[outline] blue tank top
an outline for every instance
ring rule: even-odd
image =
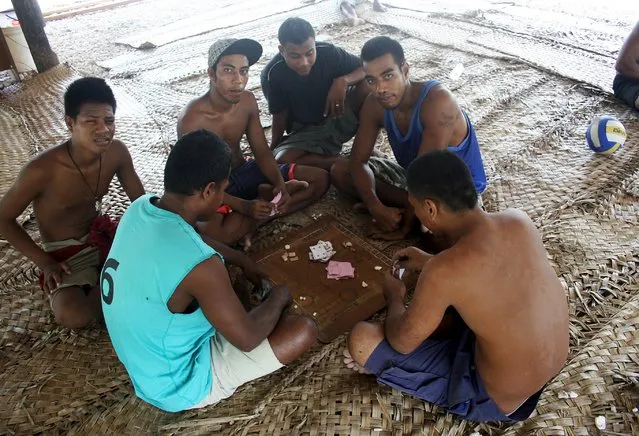
[[[151,204],[153,196],[148,193],[133,202],[120,221],[113,244],[101,275],[102,304],[106,325],[117,356],[125,367],[132,381],[136,394],[142,399],[165,411],[174,412],[187,409],[201,402],[210,391],[212,380],[210,339],[215,335],[215,329],[207,319],[200,308],[189,314],[173,314],[166,305],[178,285],[195,266],[217,253],[203,241],[193,228],[178,215]]]
[[[397,126],[392,110],[385,110],[384,124],[393,153],[399,165],[406,169],[417,156],[420,148],[424,131],[421,119],[421,107],[430,90],[441,82],[435,80],[431,80],[425,83],[413,110],[407,134],[402,135]],[[477,192],[482,193],[486,188],[487,184],[483,161],[474,129],[466,113],[464,112],[468,127],[468,133],[465,139],[457,146],[449,146],[448,150],[458,155],[467,165],[471,173]]]

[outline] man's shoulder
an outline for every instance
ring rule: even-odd
[[[385,111],[382,105],[378,101],[372,94],[366,95],[362,108],[362,113],[365,113],[367,117],[371,118],[377,122],[381,127],[381,123],[383,122]]]
[[[114,154],[120,155],[123,153],[128,153],[128,148],[124,142],[118,139],[113,138],[111,145],[109,148],[109,153]]]
[[[287,69],[283,56],[278,52],[267,64],[264,68],[261,73],[261,77],[263,81],[269,82],[275,78],[279,75]]]
[[[346,50],[329,42],[322,41],[318,41],[317,43],[316,41],[316,50],[319,55],[319,53],[326,54],[331,54],[339,51],[349,53]]]
[[[443,84],[438,81],[432,84],[432,86],[422,104],[445,104],[450,102],[454,100],[454,96],[450,90]],[[428,86],[429,82],[420,82],[420,89],[423,89],[423,87]]]
[[[202,116],[207,112],[207,102],[205,99],[208,95],[204,95],[190,101],[178,114],[178,118],[177,122],[178,130],[182,135],[192,131],[205,127],[201,121]]]
[[[191,100],[182,108],[178,114],[178,120],[188,117],[192,116],[198,112],[202,111],[204,102],[205,95]]]
[[[48,148],[44,150],[32,158],[25,166],[23,170],[25,172],[36,172],[46,174],[51,174],[62,165],[64,165],[65,159],[68,155],[67,146],[67,142]]]

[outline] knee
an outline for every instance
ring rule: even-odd
[[[300,344],[302,344],[304,348],[309,348],[317,342],[319,331],[317,325],[314,320],[309,317],[305,316],[301,316],[295,320],[297,330],[299,334],[298,340]]]
[[[352,329],[348,338],[348,348],[351,355],[356,362],[362,366],[366,364],[366,362],[371,354],[380,342],[384,339],[383,326],[378,324],[363,321],[356,324]]]
[[[294,151],[289,149],[290,150],[285,150],[278,153],[275,157],[276,161],[281,164],[293,164],[298,156],[297,155]]]
[[[330,177],[329,172],[323,169],[317,168],[316,171],[317,175],[314,179],[313,185],[315,186],[315,193],[317,198],[321,197],[327,192],[330,187]]]
[[[97,318],[87,309],[65,307],[58,310],[55,314],[55,319],[56,323],[66,328],[73,329],[80,329],[90,326]]]
[[[349,168],[349,161],[346,159],[339,159],[331,166],[330,171],[330,180],[332,184],[339,188],[347,184],[350,179]]]

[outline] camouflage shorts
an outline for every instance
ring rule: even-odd
[[[376,178],[396,188],[406,191],[407,189],[406,170],[393,160],[387,158],[383,158],[371,156],[369,159],[368,164],[375,177]],[[478,204],[480,208],[484,209],[483,202],[481,194],[478,194]]]

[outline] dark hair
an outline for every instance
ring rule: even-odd
[[[217,135],[206,130],[201,129],[186,134],[177,141],[169,154],[164,171],[164,187],[166,192],[184,195],[191,195],[203,189],[211,182],[218,184],[229,177],[231,162],[231,150],[224,140]]]
[[[311,24],[307,21],[301,18],[295,17],[290,17],[283,22],[280,27],[278,33],[278,38],[281,45],[288,43],[297,44],[301,44],[305,42],[310,38],[315,38],[315,32]]]
[[[64,101],[65,115],[75,119],[79,114],[81,106],[86,103],[105,103],[111,105],[115,114],[116,108],[116,101],[112,90],[107,84],[104,79],[95,77],[85,77],[77,80],[70,84],[66,90],[64,96]]]
[[[405,57],[403,49],[399,42],[387,36],[378,36],[371,39],[365,43],[361,51],[361,60],[364,62],[369,62],[377,58],[389,53],[391,54],[396,64],[402,66],[405,62]]]
[[[438,201],[447,206],[451,211],[456,212],[472,209],[477,205],[477,192],[469,169],[463,160],[450,151],[434,151],[425,153],[413,161],[407,169],[407,182],[408,192],[415,198],[420,200],[429,199]]]

